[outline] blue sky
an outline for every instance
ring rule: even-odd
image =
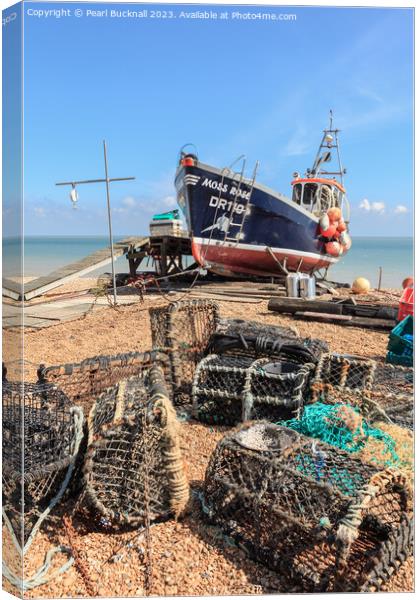
[[[136,181],[112,185],[113,222],[115,234],[143,234],[152,214],[175,206],[173,180],[178,150],[186,142],[195,142],[201,160],[223,167],[244,152],[250,168],[257,158],[260,163],[259,181],[289,195],[292,172],[310,167],[331,107],[334,111],[336,124],[341,130],[342,157],[347,170],[346,186],[352,207],[351,231],[353,235],[411,235],[413,219],[413,80],[413,12],[408,9],[273,8],[269,12],[297,14],[296,21],[273,21],[112,18],[84,17],[41,18],[25,15],[25,225],[27,234],[106,234],[105,194],[102,186],[80,186],[80,209],[72,211],[67,189],[54,187],[55,181],[103,177],[102,138],[108,141],[111,177],[136,176]],[[96,9],[98,4],[26,3],[25,9]],[[163,9],[159,5],[109,5],[108,9]],[[212,7],[219,12],[249,12],[250,7]],[[202,6],[167,6],[175,12],[205,10]]]

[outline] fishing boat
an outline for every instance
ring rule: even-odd
[[[293,174],[291,199],[257,181],[258,161],[250,177],[245,176],[246,159],[242,155],[235,163],[222,169],[200,162],[197,153],[187,152],[185,147],[181,149],[175,180],[178,203],[184,214],[191,239],[193,257],[199,265],[221,275],[230,276],[256,275],[273,277],[293,272],[316,273],[333,265],[350,249],[351,241],[348,231],[350,211],[343,182],[345,171],[341,162],[338,136],[339,130],[333,128],[331,113],[329,127],[325,129],[312,167],[302,177],[297,171]],[[335,170],[325,170],[326,164],[332,162],[334,154]],[[239,162],[240,169],[236,171],[232,168]]]

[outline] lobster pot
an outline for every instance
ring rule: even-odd
[[[378,362],[375,370],[370,397],[372,414],[377,416],[383,420],[390,420],[395,424],[405,428],[413,430],[414,422],[414,368]]]
[[[218,306],[215,302],[206,300],[190,300],[176,302],[166,306],[149,309],[151,325],[153,347],[169,354],[175,398],[181,401],[190,402],[191,387],[196,366],[203,356],[211,335],[216,329],[219,319],[219,311]]]
[[[195,417],[202,422],[229,425],[252,419],[264,419],[275,421],[290,417],[303,403],[309,390],[309,381],[315,367],[312,363],[300,364],[292,361],[263,358],[255,360],[249,356],[221,355],[210,355],[202,360],[198,366],[193,386],[193,405]]]
[[[178,422],[165,385],[163,370],[155,364],[146,375],[125,380],[103,392],[96,401],[89,416],[88,446],[84,468],[86,498],[91,509],[100,519],[102,524],[139,526],[149,519],[181,514],[189,498],[189,490],[180,449],[178,434]]]
[[[387,578],[412,551],[412,491],[403,474],[395,470],[381,470],[329,445],[317,442],[280,425],[259,422],[246,424],[222,438],[212,455],[205,476],[203,510],[208,519],[236,541],[251,557],[283,575],[289,592],[356,591],[379,589]]]
[[[321,401],[328,404],[343,403],[347,403],[365,410],[366,408],[366,398],[368,398],[371,389],[376,367],[376,362],[372,360],[358,356],[334,354],[330,353],[322,355],[317,365],[314,378],[311,385],[313,402]]]
[[[151,351],[143,353],[135,352],[113,355],[105,355],[88,358],[79,363],[64,364],[47,367],[41,365],[38,371],[38,376],[40,381],[54,384],[60,387],[74,403],[82,405],[88,414],[96,397],[107,388],[126,378],[136,375],[140,376],[149,370],[153,364],[161,365],[165,371],[166,377],[170,379],[170,371],[168,358],[163,353]]]
[[[242,329],[235,326],[229,327],[224,331],[220,329],[211,336],[206,354],[226,354],[250,357],[254,359],[268,357],[277,357],[302,363],[308,362],[317,363],[321,356],[329,351],[328,345],[325,341],[314,338],[305,338],[293,337],[287,332],[287,328],[276,328],[272,331],[265,325],[260,333],[257,328],[251,327]],[[275,329],[284,330],[284,334],[279,333]]]
[[[57,502],[69,484],[82,434],[83,424],[83,414],[80,409],[72,406],[69,399],[61,390],[51,385],[3,381],[2,398],[2,418],[3,436],[2,440],[3,462],[3,505],[6,517],[19,543],[25,543],[41,513],[46,509],[51,502]]]

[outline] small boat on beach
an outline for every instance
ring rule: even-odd
[[[199,265],[221,275],[230,276],[248,275],[277,276],[293,272],[301,272],[313,274],[334,264],[350,249],[351,241],[348,231],[350,211],[343,182],[344,170],[341,163],[338,138],[339,129],[334,129],[331,115],[329,128],[324,130],[321,142],[312,167],[302,177],[296,171],[293,175],[291,199],[257,182],[258,162],[250,178],[245,177],[246,160],[242,155],[232,166],[221,169],[200,162],[197,155],[181,150],[175,180],[178,203],[185,216],[191,239],[193,257]],[[325,164],[332,161],[334,152],[337,166],[334,170],[325,170]],[[239,162],[240,170],[235,172],[232,167]]]

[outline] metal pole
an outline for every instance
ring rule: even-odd
[[[378,287],[378,291],[381,291],[382,275],[382,267],[379,267],[379,274]]]
[[[112,230],[111,210],[110,201],[110,196],[109,183],[108,170],[107,155],[106,142],[104,139],[103,141],[105,172],[106,185],[107,199],[108,221],[109,227],[109,234],[111,253],[112,277],[113,284],[113,288],[114,306],[118,305],[117,304],[116,281],[115,275],[114,258],[114,252]]]

